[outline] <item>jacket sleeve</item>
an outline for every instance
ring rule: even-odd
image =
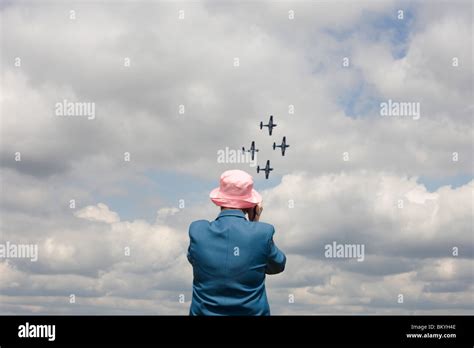
[[[192,241],[192,236],[191,232],[192,224],[191,224],[188,231],[189,241],[189,245],[187,251],[187,258],[190,264],[192,265],[193,264],[192,249],[191,251]]]
[[[191,255],[191,245],[189,245],[187,252],[187,258],[190,264],[193,264],[193,261]]]
[[[276,246],[273,240],[274,229],[273,226],[268,243],[268,250],[269,250],[266,269],[266,274],[277,274],[283,272],[285,268],[286,261],[286,257],[284,253]]]

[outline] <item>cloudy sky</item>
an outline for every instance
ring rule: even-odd
[[[383,1],[244,1],[240,2],[74,1],[2,1],[1,6],[1,135],[0,142],[1,210],[0,243],[38,244],[39,260],[0,258],[0,313],[5,314],[188,314],[193,272],[186,259],[188,225],[195,219],[214,219],[219,210],[207,199],[221,172],[232,167],[250,171],[265,200],[262,220],[276,226],[275,241],[288,257],[286,272],[266,278],[272,314],[474,314],[473,286],[473,139],[472,1]],[[247,148],[252,140],[258,144],[258,164],[270,159],[274,169],[268,181],[247,163],[218,163],[218,150]],[[365,261],[325,258],[324,247],[331,242],[365,245]],[[57,103],[94,103],[95,117],[57,115]],[[389,101],[420,106],[419,118],[412,115],[382,116],[381,104]],[[271,137],[257,126],[272,113],[277,124]],[[273,141],[280,142],[283,135],[291,146],[284,157],[271,149]]]

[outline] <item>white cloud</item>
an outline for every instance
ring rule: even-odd
[[[110,224],[120,221],[118,214],[114,212],[109,210],[109,209],[106,205],[102,203],[98,203],[97,206],[88,206],[76,212],[75,214],[77,217],[92,221],[99,221],[104,222]]]
[[[368,172],[358,172],[334,174],[316,177],[309,174],[297,174],[284,176],[280,185],[264,193],[264,202],[267,206],[264,218],[278,226],[281,231],[278,237],[288,249],[320,258],[323,253],[323,243],[340,240],[366,243],[366,253],[378,255],[409,255],[420,258],[436,256],[443,252],[440,248],[443,243],[445,255],[450,254],[453,243],[465,245],[470,245],[472,223],[471,218],[473,181],[459,188],[442,187],[433,193],[428,193],[423,185],[416,182],[417,178],[400,178],[392,174]],[[293,200],[295,209],[288,209],[288,200]]]

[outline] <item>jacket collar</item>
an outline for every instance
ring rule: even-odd
[[[227,209],[229,210],[225,210],[221,211],[216,219],[218,219],[225,216],[234,216],[242,218],[245,218],[245,215],[241,210],[237,209]]]

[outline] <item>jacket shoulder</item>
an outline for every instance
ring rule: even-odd
[[[198,225],[207,224],[211,223],[207,220],[203,220],[205,219],[202,220],[198,220],[194,221],[190,224],[190,228],[200,226]]]
[[[194,231],[201,228],[209,226],[210,222],[206,220],[196,220],[191,223],[189,227],[189,234],[193,233],[193,231]]]
[[[266,238],[271,238],[273,235],[275,231],[274,226],[268,223],[262,222],[254,222],[256,225],[256,229],[264,234]]]

